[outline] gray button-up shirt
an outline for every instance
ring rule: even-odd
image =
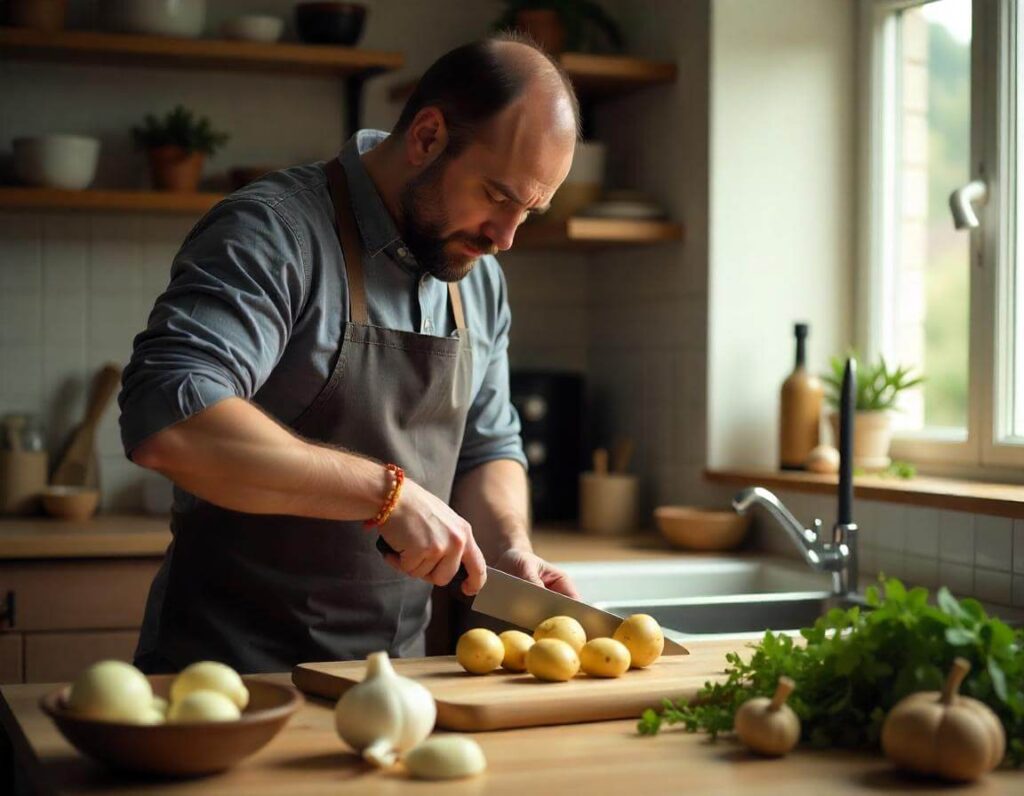
[[[173,261],[169,286],[156,302],[146,329],[136,337],[119,398],[122,440],[128,455],[144,438],[232,395],[251,400],[280,421],[289,425],[311,404],[328,378],[338,352],[344,323],[350,318],[342,252],[335,233],[334,212],[322,163],[273,172],[226,198],[196,224]],[[341,155],[364,248],[369,324],[405,331],[447,336],[454,332],[446,284],[420,272],[359,157],[386,137],[386,133],[363,129],[345,144]],[[504,276],[496,259],[486,255],[460,284],[473,351],[472,405],[468,415],[457,472],[463,472],[489,460],[508,458],[526,465],[519,433],[519,419],[510,401],[507,349],[511,318]]]

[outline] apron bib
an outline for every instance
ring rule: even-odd
[[[382,649],[394,657],[422,655],[432,585],[394,571],[375,548],[376,531],[364,529],[362,523],[236,512],[199,500],[195,510],[172,514],[173,541],[151,589],[135,662],[146,672],[176,671],[197,660],[219,660],[242,672],[288,671],[299,662],[358,659]],[[368,323],[361,244],[342,166],[334,159],[326,167],[346,271],[351,320],[345,323],[332,373],[317,397],[291,426],[299,436],[400,465],[407,475],[442,500],[449,500],[470,402],[472,353],[457,285],[448,284],[456,336],[438,337],[375,327]]]

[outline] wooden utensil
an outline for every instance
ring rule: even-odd
[[[609,455],[607,449],[599,448],[594,450],[592,455],[593,465],[593,472],[599,475],[604,475],[608,473]]]
[[[565,683],[545,683],[529,675],[501,671],[484,676],[471,675],[464,671],[453,656],[400,659],[391,661],[397,674],[415,679],[430,690],[437,704],[437,725],[445,729],[474,732],[508,728],[574,723],[638,717],[645,708],[659,706],[664,698],[692,698],[706,681],[723,679],[722,662],[724,654],[738,648],[735,639],[702,645],[689,655],[663,657],[647,669],[631,670],[619,678],[608,679],[579,676]],[[302,663],[293,669],[292,682],[301,690],[312,695],[335,700],[353,684],[363,679],[366,667],[365,661]]]
[[[634,450],[634,444],[632,438],[627,436],[618,438],[613,448],[612,457],[612,472],[619,473],[626,473]]]
[[[50,480],[53,485],[74,486],[94,486],[98,482],[94,455],[94,444],[96,429],[107,405],[120,384],[121,370],[117,365],[109,364],[101,368],[94,379],[84,420],[75,430]]]

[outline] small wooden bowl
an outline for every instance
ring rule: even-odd
[[[664,537],[672,546],[684,549],[703,551],[717,551],[733,549],[741,543],[747,531],[751,519],[749,515],[740,515],[734,512],[683,506],[663,506],[655,509],[654,514],[657,527]]]
[[[54,517],[67,520],[80,521],[90,518],[95,512],[99,504],[100,494],[98,490],[86,487],[72,486],[47,486],[41,494],[42,505],[46,513]]]
[[[273,683],[251,677],[242,677],[250,693],[250,702],[239,720],[224,722],[197,722],[144,725],[84,718],[66,710],[66,700],[71,686],[64,686],[40,699],[41,709],[51,717],[66,740],[87,756],[118,769],[172,777],[191,777],[217,773],[229,768],[261,748],[275,736],[304,701],[302,695],[292,686]],[[174,675],[148,676],[155,695],[167,697]]]

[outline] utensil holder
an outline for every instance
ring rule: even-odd
[[[47,485],[47,451],[7,450],[0,450],[0,514],[23,515],[37,514],[40,510],[40,495]]]
[[[636,531],[638,526],[638,477],[633,474],[584,472],[580,476],[580,526],[585,532],[597,534],[620,534]]]

